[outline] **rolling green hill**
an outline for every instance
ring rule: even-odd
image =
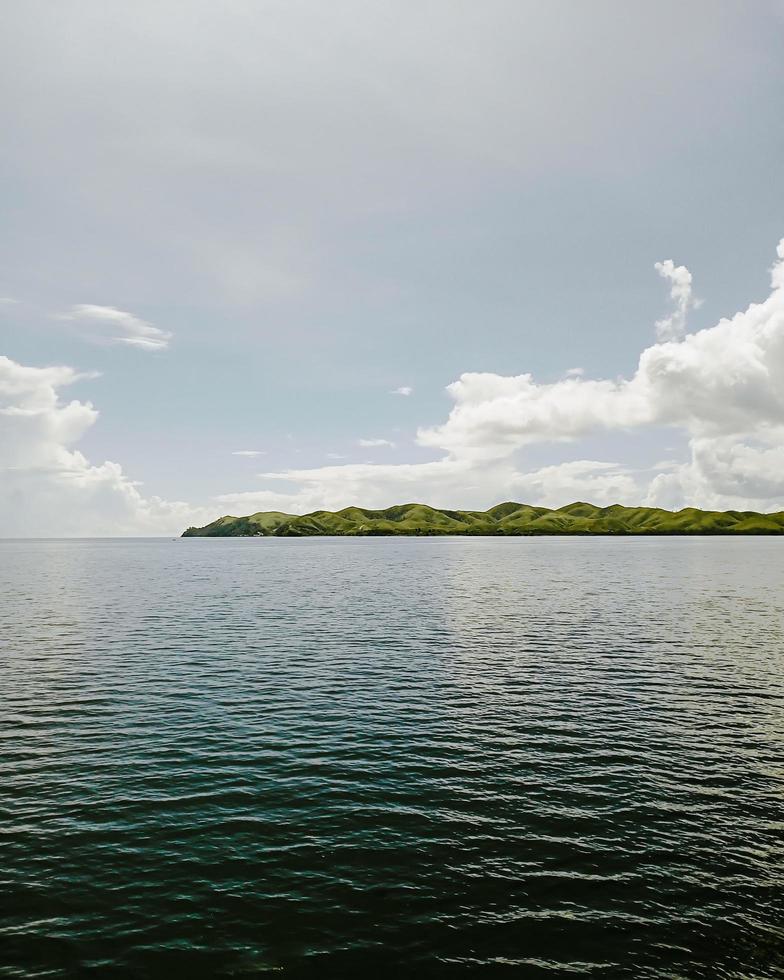
[[[695,535],[742,534],[784,534],[784,512],[767,514],[744,511],[711,512],[688,508],[675,512],[657,508],[610,506],[604,508],[580,502],[553,509],[506,502],[484,512],[439,509],[420,504],[404,504],[377,511],[351,506],[335,512],[320,510],[301,516],[275,512],[262,512],[244,517],[224,516],[201,528],[189,527],[182,537],[250,537],[267,536],[290,537],[325,535],[356,536],[388,535]]]

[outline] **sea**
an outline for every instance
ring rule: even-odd
[[[784,977],[784,541],[774,538],[442,538],[4,540],[0,544],[0,977],[174,978],[275,976],[302,978],[765,978]]]

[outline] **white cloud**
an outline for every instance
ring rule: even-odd
[[[767,443],[751,440],[747,442],[737,437],[697,438],[690,441],[691,459],[688,463],[674,466],[670,472],[660,474],[652,481],[645,499],[645,504],[665,507],[680,506],[686,503],[719,510],[728,509],[774,511],[784,510],[784,428],[767,432]]]
[[[689,270],[684,266],[675,266],[671,258],[661,262],[656,262],[654,266],[662,278],[670,279],[671,284],[670,296],[675,304],[675,310],[667,317],[661,319],[656,322],[657,339],[664,341],[681,339],[685,334],[688,311],[701,305],[699,301],[692,298],[692,276]]]
[[[120,343],[151,351],[167,349],[172,336],[170,332],[159,329],[148,322],[132,314],[112,307],[89,304],[80,304],[71,308],[69,312],[57,315],[57,319],[75,322],[93,331],[97,329],[101,332],[96,335],[92,333],[94,339],[108,339],[113,342]]]
[[[72,448],[95,422],[99,414],[89,402],[59,400],[59,390],[85,378],[69,367],[28,368],[0,355],[0,536],[163,534],[177,533],[190,523],[209,518],[210,511],[142,495],[137,484],[129,480],[117,463],[107,461],[98,466],[91,465],[81,452]]]
[[[452,455],[476,459],[502,458],[526,445],[537,442],[571,440],[598,431],[627,430],[648,426],[674,426],[685,430],[692,438],[750,433],[784,424],[784,239],[778,248],[780,261],[773,269],[774,290],[764,302],[750,305],[747,310],[678,341],[661,342],[642,351],[636,372],[630,379],[600,380],[569,378],[549,384],[537,384],[530,374],[513,376],[467,373],[447,388],[456,403],[444,425],[418,430],[419,444],[445,450]]]
[[[390,465],[355,464],[263,474],[268,480],[283,480],[300,486],[291,494],[268,491],[279,507],[327,507],[359,502],[378,507],[410,498],[453,506],[486,506],[507,496],[552,505],[580,497],[599,502],[653,503],[675,507],[687,505],[772,510],[784,505],[784,239],[772,272],[772,292],[766,300],[679,341],[662,341],[642,351],[636,371],[629,379],[588,379],[576,374],[551,384],[537,384],[531,375],[503,376],[487,373],[467,373],[447,388],[455,403],[444,425],[418,430],[419,445],[446,453],[441,459],[427,463]],[[513,458],[523,447],[538,442],[569,442],[598,432],[626,431],[651,427],[671,427],[687,433],[693,458],[686,464],[671,463],[646,486],[640,475],[623,466],[601,461],[569,461],[529,473],[519,472]]]
[[[409,386],[401,386],[389,392],[392,394],[402,396],[410,396],[413,392],[413,388]]]
[[[266,480],[297,484],[296,490],[265,490],[220,495],[216,501],[239,510],[280,509],[301,513],[320,508],[335,509],[354,504],[370,507],[382,507],[412,500],[451,505],[467,506],[463,488],[477,480],[470,462],[447,459],[432,462],[409,464],[379,464],[365,463],[330,465],[321,467],[286,470],[259,474]],[[500,464],[493,474],[486,470],[484,488],[490,483],[498,485],[508,484],[512,469],[505,464]]]
[[[580,377],[584,375],[585,371],[583,367],[578,366],[570,368],[565,371],[565,377]]]
[[[261,456],[266,455],[266,451],[252,450],[238,450],[232,452],[232,455],[240,457],[246,457],[253,458]]]
[[[358,439],[358,446],[365,448],[384,447],[391,448],[395,448],[395,443],[382,438],[367,438],[367,439]]]
[[[633,505],[639,500],[639,487],[633,475],[625,468],[614,463],[586,460],[578,460],[544,467],[536,471],[517,475],[513,480],[514,498],[542,506],[559,507],[565,503],[580,500],[600,505],[619,503]]]
[[[228,509],[237,514],[272,508],[297,513],[356,504],[377,507],[417,500],[437,506],[483,508],[506,498],[556,506],[581,498],[598,503],[645,503],[675,508],[688,504],[702,507],[765,510],[784,509],[784,244],[781,240],[768,298],[713,326],[675,341],[659,342],[643,351],[632,377],[609,380],[575,376],[540,385],[529,375],[507,376],[468,372],[447,388],[455,403],[444,424],[418,431],[419,444],[441,452],[440,458],[427,462],[392,464],[350,463],[261,473],[271,486],[217,496],[213,507],[201,508],[144,496],[116,462],[93,466],[73,446],[96,421],[97,411],[86,401],[61,402],[59,390],[83,378],[69,367],[31,368],[0,357],[0,534],[177,533],[189,524],[206,522]],[[520,468],[519,451],[536,442],[565,443],[593,433],[644,429],[669,427],[688,436],[691,458],[686,464],[668,460],[637,472],[619,463],[576,458],[526,472]],[[388,439],[365,439],[363,446],[389,446]]]
[[[615,464],[598,461],[580,460],[544,467],[529,473],[521,473],[508,461],[495,461],[485,466],[472,461],[444,458],[432,462],[409,464],[377,464],[363,463],[288,470],[260,474],[265,480],[297,485],[295,490],[265,490],[225,494],[214,499],[237,514],[269,509],[301,514],[318,509],[335,510],[352,505],[380,508],[407,502],[421,502],[436,506],[467,509],[484,509],[499,501],[513,499],[548,506],[558,506],[581,497],[600,504],[639,502],[640,490],[629,471]]]

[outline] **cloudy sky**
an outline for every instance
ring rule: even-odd
[[[575,0],[220,0],[26,0],[5,5],[0,57],[3,144],[0,165],[0,535],[173,533],[224,514],[408,502],[484,508],[507,498],[558,506],[574,500],[784,510],[784,1]]]

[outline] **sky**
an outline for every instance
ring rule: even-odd
[[[506,499],[557,507],[573,501],[776,511],[784,504],[784,1],[472,0],[153,0],[29,0],[5,6],[0,51],[0,536],[175,534],[223,515],[422,502],[437,506],[484,509]]]

